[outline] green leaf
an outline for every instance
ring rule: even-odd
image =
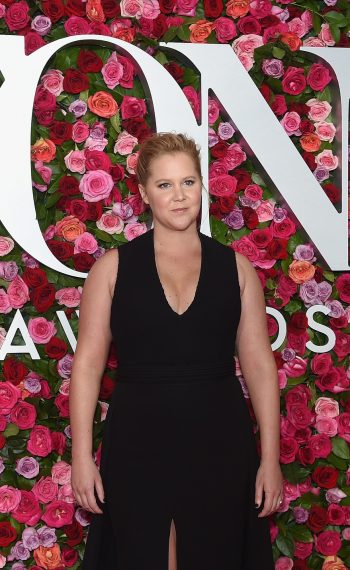
[[[331,24],[335,24],[339,27],[345,27],[348,23],[347,19],[343,14],[336,11],[330,11],[325,14],[324,15],[325,20],[329,22]]]
[[[321,28],[322,21],[320,15],[315,12],[312,12],[312,19],[314,31],[317,35],[320,32]]]
[[[309,528],[308,528],[303,525],[295,525],[288,527],[288,529],[294,540],[301,542],[310,543],[308,542],[313,542],[313,536]]]
[[[332,35],[334,40],[336,43],[339,42],[340,38],[340,30],[337,24],[331,23],[329,25],[330,31]]]
[[[328,271],[324,271],[323,274],[324,278],[331,282],[334,282],[335,278],[335,277],[334,273]]]
[[[311,468],[307,468],[295,462],[290,464],[282,464],[281,467],[283,473],[285,477],[289,482],[294,484],[303,482],[307,477],[310,474]]]
[[[275,58],[279,59],[283,59],[286,53],[285,50],[282,49],[275,46],[272,49],[272,54]]]
[[[332,445],[333,451],[336,456],[341,458],[344,459],[349,459],[350,455],[348,445],[346,441],[342,438],[338,436],[336,436],[332,438]]]
[[[290,315],[300,310],[302,305],[300,301],[296,299],[292,299],[284,308],[284,310],[290,314]]]
[[[3,433],[3,434],[5,438],[14,436],[18,434],[19,432],[19,428],[16,424],[12,423],[9,423]]]
[[[87,103],[89,94],[89,92],[90,91],[86,90],[80,93],[79,99],[85,102],[86,103]]]
[[[276,545],[282,554],[291,558],[293,557],[295,548],[293,539],[289,537],[284,537],[280,535],[277,535],[276,540]]]
[[[118,112],[117,114],[116,114],[110,118],[110,121],[114,129],[117,133],[120,133],[121,129],[120,124],[120,117]]]

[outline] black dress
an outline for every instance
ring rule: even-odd
[[[82,566],[83,570],[168,570],[169,535],[171,520],[176,524],[177,570],[274,570],[268,517],[257,517],[262,508],[255,509],[255,479],[259,461],[252,422],[239,380],[235,375],[234,351],[236,333],[242,311],[235,254],[233,250],[198,230],[202,251],[200,276],[193,302],[181,316],[171,308],[164,294],[155,263],[154,228],[119,247],[119,269],[111,308],[110,325],[118,357],[117,380],[105,422],[100,469],[106,500],[104,505],[97,501],[105,514],[92,514]]]

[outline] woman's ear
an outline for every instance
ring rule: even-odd
[[[143,200],[146,204],[149,204],[148,200],[147,195],[143,186],[144,185],[138,184],[139,191]]]

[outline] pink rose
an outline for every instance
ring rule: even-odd
[[[324,434],[316,434],[312,435],[309,441],[309,444],[314,454],[315,458],[327,458],[329,454],[332,450],[332,444],[330,438]]]
[[[331,398],[325,397],[319,397],[315,403],[315,413],[319,416],[331,418],[334,418],[339,415],[339,405],[337,401]]]
[[[87,172],[82,178],[79,187],[86,201],[91,202],[96,202],[104,199],[108,197],[113,189],[114,183],[112,178],[110,174],[102,170],[94,170]]]
[[[183,89],[183,93],[184,93],[187,99],[190,104],[195,117],[198,119],[200,118],[200,103],[199,96],[197,92],[193,86],[189,85],[190,86],[185,86]]]
[[[225,157],[224,156],[222,160],[228,170],[234,169],[241,164],[247,159],[246,154],[238,143],[232,143],[227,149]]]
[[[21,497],[20,501],[16,508],[12,511],[11,516],[16,520],[21,523],[25,523],[26,525],[33,526],[37,524],[40,519],[41,515],[41,511],[39,503],[36,497],[32,491],[25,490],[21,489],[20,491]]]
[[[143,3],[142,16],[147,19],[152,20],[156,19],[160,13],[160,9],[158,0],[143,0]]]
[[[72,308],[73,307],[79,307],[81,298],[81,292],[78,290],[81,288],[70,287],[62,288],[55,293],[55,298],[60,306],[61,305]]]
[[[254,63],[254,57],[251,55],[247,53],[243,52],[238,52],[237,57],[238,55],[238,58],[242,64],[246,71],[248,71],[253,67]]]
[[[14,385],[8,381],[3,381],[0,385],[1,386],[0,395],[0,406],[1,414],[5,415],[9,414],[21,396],[21,391]]]
[[[52,444],[51,433],[48,427],[41,425],[35,425],[31,431],[27,445],[27,450],[34,455],[37,455],[41,457],[46,457],[52,450]]]
[[[67,168],[72,172],[77,172],[81,174],[84,174],[86,170],[85,163],[85,156],[84,151],[76,150],[72,150],[65,156],[64,161]]]
[[[342,545],[340,536],[338,531],[331,530],[326,530],[314,535],[314,542],[315,550],[325,556],[335,556],[340,549]]]
[[[292,570],[293,566],[293,560],[290,558],[286,556],[280,556],[276,561],[275,566],[275,570]]]
[[[0,488],[0,513],[9,513],[15,510],[18,506],[20,502],[21,498],[21,494],[20,490],[9,485],[2,485]]]
[[[12,408],[10,416],[11,422],[17,425],[21,429],[27,429],[32,428],[35,424],[37,414],[35,406],[31,403],[19,400],[16,405]]]
[[[62,460],[54,464],[51,470],[52,478],[52,480],[60,485],[63,485],[70,482],[71,478],[71,466],[66,462]]]
[[[122,64],[118,60],[116,52],[113,52],[103,67],[101,71],[104,80],[106,84],[109,89],[114,89],[120,82],[121,77],[122,79],[124,69]]]
[[[74,503],[75,499],[73,491],[70,483],[67,483],[59,487],[58,496],[58,500],[62,500],[62,501],[70,503]],[[102,419],[102,414],[101,417]]]
[[[9,253],[11,252],[14,247],[14,242],[11,237],[0,236],[0,257],[5,256]]]
[[[84,252],[91,254],[95,253],[98,248],[98,244],[95,237],[91,233],[87,232],[84,232],[78,236],[75,240],[74,245],[74,254]]]
[[[102,214],[100,219],[96,222],[96,226],[100,229],[110,234],[122,233],[124,225],[123,220],[118,216],[110,212],[106,212]]]
[[[332,78],[331,74],[327,67],[322,64],[318,63],[313,63],[307,75],[306,79],[308,84],[313,90],[318,91],[323,91],[326,86],[331,82]]]
[[[0,291],[0,314],[6,314],[12,311],[12,307],[10,302],[9,297],[5,289],[1,288]]]
[[[233,41],[232,46],[234,50],[237,54],[242,52],[251,56],[252,58],[254,55],[254,50],[258,47],[263,46],[263,40],[262,36],[255,34],[248,34],[240,36]]]
[[[140,235],[148,231],[144,222],[140,223],[141,222],[132,222],[127,224],[126,223],[124,230],[124,234],[127,240],[130,241]]]
[[[26,302],[30,300],[29,292],[29,288],[20,276],[16,274],[16,276],[10,284],[7,290],[8,297],[12,307],[15,309],[22,308]]]
[[[333,154],[332,150],[328,149],[326,149],[322,151],[322,152],[315,156],[315,159],[316,163],[327,168],[329,171],[332,170],[336,169],[338,166],[338,157],[333,155]]]
[[[322,23],[321,25],[321,29],[318,35],[319,39],[327,46],[334,46],[336,42],[335,41],[330,30],[330,28],[329,23]]]
[[[85,141],[89,135],[90,131],[89,125],[84,122],[85,121],[79,120],[73,125],[72,132],[72,137],[73,141],[77,143],[81,143]]]
[[[44,503],[48,503],[52,501],[57,497],[58,491],[58,484],[52,480],[51,476],[42,476],[35,484],[32,489],[32,491],[35,495],[39,502]]]
[[[336,129],[333,123],[322,121],[315,123],[315,131],[319,138],[324,141],[332,142],[334,138],[336,131]]]
[[[131,174],[135,174],[135,169],[137,164],[138,152],[134,153],[133,153],[127,156],[126,164],[126,168],[129,173]]]
[[[321,101],[315,98],[313,98],[305,102],[310,108],[308,115],[309,118],[314,121],[324,121],[328,116],[331,112],[332,108],[329,102],[325,101]]]
[[[303,42],[303,46],[318,47],[324,47],[325,45],[325,44],[320,38],[312,37],[307,37]]]
[[[139,19],[142,15],[143,7],[143,0],[121,0],[120,5],[121,15],[123,18],[126,17],[134,17]]]
[[[301,376],[305,373],[307,364],[307,361],[298,356],[296,356],[296,357],[288,362],[285,362],[283,365],[288,377],[293,378]]]
[[[122,155],[126,155],[130,154],[133,150],[134,146],[138,145],[138,139],[126,131],[122,131],[118,136],[114,146],[114,152]]]
[[[300,38],[302,38],[308,31],[308,29],[306,23],[301,20],[301,18],[299,18],[295,17],[287,23],[288,25],[289,31]]]
[[[261,187],[257,184],[250,184],[245,188],[244,193],[244,195],[255,202],[261,200],[263,195],[263,191]]]
[[[63,81],[64,77],[62,71],[54,69],[50,69],[41,77],[41,83],[44,87],[44,88],[57,97],[62,93],[63,89]]]
[[[249,239],[249,236],[244,236],[239,239],[234,241],[230,246],[233,249],[246,257],[253,263],[259,258],[259,251],[258,249],[251,239]]]
[[[122,103],[120,107],[121,111],[122,119],[126,119],[143,117],[147,111],[145,101],[146,100],[131,96],[124,96]]]
[[[0,19],[4,17],[6,11],[6,7],[2,4],[0,4]]]
[[[70,16],[64,23],[64,27],[66,32],[68,36],[91,34],[91,29],[90,25],[87,20],[81,17],[77,16]]]
[[[218,42],[223,43],[228,43],[229,41],[237,36],[237,31],[235,23],[229,18],[222,16],[215,20],[215,27],[214,29]]]
[[[177,10],[176,8],[176,13],[180,15],[186,15],[193,16],[195,15],[195,11],[198,1],[199,0],[177,0],[176,4]]]
[[[209,180],[209,190],[210,194],[217,196],[232,196],[235,194],[237,186],[237,180],[235,177],[228,174],[223,174]]]
[[[302,134],[299,128],[300,126],[301,119],[298,113],[294,111],[290,111],[292,112],[287,112],[281,120],[280,122],[289,136],[294,135],[300,136]]]
[[[219,107],[215,99],[209,98],[208,103],[208,120],[210,125],[214,124],[217,119],[219,116],[219,111],[220,113]]]
[[[35,317],[29,319],[28,324],[28,330],[31,337],[35,343],[40,344],[44,344],[48,343],[51,339],[57,332],[56,328],[53,321],[49,321],[44,317]]]
[[[264,222],[269,221],[273,219],[274,205],[271,201],[267,200],[266,200],[261,202],[261,203],[256,210],[258,217],[259,222]]]

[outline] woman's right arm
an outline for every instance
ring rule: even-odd
[[[93,427],[93,419],[100,389],[101,378],[104,372],[112,338],[110,327],[110,315],[113,290],[117,274],[119,257],[117,247],[107,252],[96,261],[90,270],[84,284],[79,311],[78,337],[70,381],[69,401],[70,421],[72,440],[72,489],[77,502],[87,510],[100,513],[94,494],[95,486],[99,500],[103,502],[103,489],[99,471],[93,459],[92,439]]]

